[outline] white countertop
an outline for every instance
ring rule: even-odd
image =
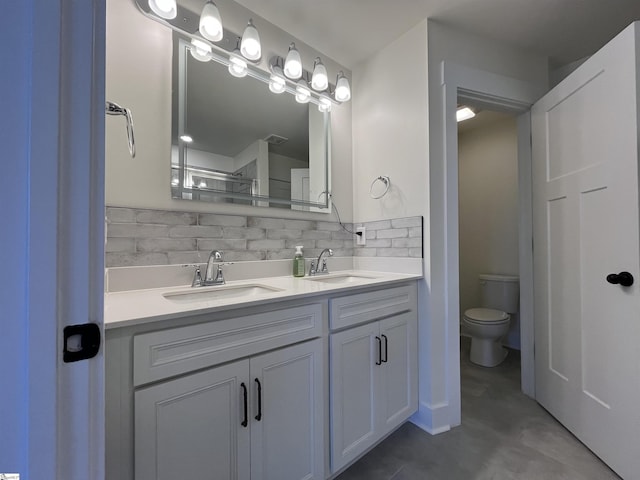
[[[226,285],[193,288],[188,285],[132,290],[105,293],[104,313],[105,329],[111,329],[156,321],[210,313],[237,308],[247,307],[287,300],[339,293],[347,293],[351,290],[373,286],[378,286],[422,278],[421,274],[405,273],[394,273],[360,270],[341,270],[328,275],[312,277],[307,276],[298,278],[287,276],[257,278],[233,281],[227,281]],[[252,285],[259,285],[272,288],[276,290],[234,298],[207,299],[176,302],[165,297],[166,294],[197,293]],[[332,284],[317,280],[323,278],[328,279],[350,275],[369,278],[354,278],[352,282]]]

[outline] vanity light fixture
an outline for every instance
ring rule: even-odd
[[[340,102],[345,102],[350,100],[351,96],[351,92],[349,82],[342,71],[340,71],[337,77],[336,87],[334,94],[336,100]]]
[[[284,65],[284,74],[289,78],[295,80],[300,79],[302,75],[302,66],[300,54],[296,48],[294,43],[292,42],[289,47],[289,49]]]
[[[190,52],[193,58],[197,60],[203,62],[208,62],[211,58],[212,49],[210,45],[198,39],[193,38],[191,41],[192,48],[190,48]]]
[[[177,7],[176,0],[148,0],[148,4],[151,9],[155,14],[164,19],[170,20],[176,18],[177,14]]]
[[[311,83],[312,88],[317,91],[324,91],[328,86],[328,80],[327,71],[320,58],[321,57],[316,57],[314,62],[314,66]]]
[[[286,91],[294,95],[298,103],[315,103],[322,112],[329,112],[333,103],[338,104],[349,101],[351,97],[351,89],[349,80],[342,71],[338,73],[335,86],[329,82],[327,70],[320,57],[315,58],[312,71],[304,70],[300,53],[293,42],[290,43],[286,57],[274,56],[268,62],[270,73],[265,72],[259,66],[262,56],[262,48],[258,31],[250,18],[241,37],[237,36],[236,48],[231,52],[233,44],[227,40],[234,33],[223,28],[220,12],[214,0],[204,0],[204,5],[200,14],[197,32],[189,31],[178,22],[168,22],[170,27],[176,31],[191,38],[190,54],[196,59],[203,62],[214,60],[227,66],[230,74],[236,77],[251,76],[269,84],[269,90],[278,94]],[[177,17],[177,0],[135,0],[138,4],[147,1],[152,12],[151,17],[159,17],[163,19],[173,19]],[[198,18],[196,13],[181,5],[180,18],[185,20]],[[250,63],[254,64],[249,68]]]
[[[324,93],[322,94],[321,94],[319,99],[318,110],[323,113],[326,113],[331,111],[332,103],[329,97]]]
[[[272,68],[273,72],[270,77],[269,84],[269,90],[273,93],[279,94],[284,92],[286,88],[286,82],[283,76],[282,69],[277,65]]]
[[[259,34],[253,23],[252,19],[250,19],[245,29],[242,37],[240,50],[243,56],[248,59],[254,61],[261,59],[261,46]]]
[[[217,42],[223,39],[223,30],[222,23],[219,11],[216,5],[212,0],[208,0],[204,6],[200,16],[199,27],[199,31],[202,36],[208,40]]]
[[[460,122],[474,117],[475,116],[475,112],[470,108],[465,106],[462,106],[458,108],[456,112],[456,116],[457,122]]]
[[[240,38],[238,38],[237,42],[236,47],[229,57],[229,62],[228,71],[232,76],[240,78],[246,76],[248,72],[246,60],[242,56],[239,48]]]
[[[295,98],[298,103],[309,103],[311,96],[311,92],[309,89],[305,80],[302,79],[297,82]]]

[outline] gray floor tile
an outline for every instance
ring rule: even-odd
[[[468,359],[469,341],[463,338],[461,344],[462,425],[440,435],[431,436],[409,423],[405,424],[374,449],[339,476],[336,480],[562,480],[606,480],[620,478],[533,400],[520,393],[520,363],[519,352],[513,350],[502,365],[494,368],[483,368],[470,363]]]

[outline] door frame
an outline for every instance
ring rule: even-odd
[[[444,255],[444,265],[446,274],[445,297],[433,300],[445,303],[440,307],[446,316],[448,363],[448,380],[450,387],[451,425],[460,424],[460,400],[459,335],[460,331],[459,284],[458,141],[456,111],[459,99],[471,102],[476,105],[489,109],[517,114],[518,148],[519,242],[521,348],[522,364],[521,387],[523,392],[531,397],[535,396],[533,300],[532,202],[531,191],[531,145],[530,108],[545,92],[535,85],[513,78],[443,60],[441,64],[443,105],[442,122],[444,128],[445,178],[444,192],[445,208],[445,234],[447,239]]]
[[[7,448],[0,449],[0,472],[19,473],[22,478],[54,478],[71,480],[104,479],[104,373],[102,351],[95,359],[74,363],[62,363],[63,328],[69,324],[103,323],[104,239],[104,93],[105,1],[24,0],[12,3],[1,22],[0,35],[5,41],[8,63],[14,66],[1,80],[0,96],[9,110],[0,119],[0,132],[8,148],[6,169],[11,180],[0,192],[0,204],[5,222],[0,258],[5,269],[9,294],[2,297],[2,332],[0,346],[5,355],[0,363],[0,376],[8,380],[9,391],[3,392],[3,408],[0,412],[0,430],[4,431]]]

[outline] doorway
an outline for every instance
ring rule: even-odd
[[[509,113],[517,117],[518,155],[518,261],[520,284],[521,370],[522,374],[521,390],[528,396],[534,397],[533,316],[533,275],[531,184],[531,145],[530,141],[531,125],[529,110],[532,104],[544,93],[541,88],[523,81],[453,63],[442,62],[442,82],[441,91],[443,105],[441,121],[443,132],[443,163],[432,167],[432,174],[441,168],[445,183],[431,182],[432,196],[444,198],[444,204],[432,214],[442,214],[443,236],[446,240],[441,253],[431,251],[444,259],[436,272],[432,271],[433,281],[441,276],[447,287],[443,295],[433,299],[432,310],[446,312],[448,378],[449,390],[449,425],[453,426],[461,423],[460,392],[460,303],[459,274],[458,161],[458,147],[456,113],[458,103],[466,103],[488,110]]]
[[[460,104],[457,111],[467,108],[474,116],[458,122],[458,170],[459,270],[460,342],[461,356],[460,360],[462,407],[465,416],[474,409],[477,396],[471,394],[472,390],[499,389],[498,384],[508,382],[509,388],[519,388],[521,383],[520,342],[520,321],[517,310],[517,286],[519,273],[518,210],[518,149],[517,120],[514,114],[483,109],[469,104]],[[489,308],[507,312],[509,317],[505,324],[501,314],[492,324],[470,326],[463,319],[466,311],[471,315],[489,313],[499,315],[495,312],[480,309]],[[486,298],[488,285],[501,286],[514,290],[514,305],[509,307],[501,302],[502,298]],[[474,344],[473,359],[470,354],[472,340]],[[488,333],[493,338],[483,339]]]

